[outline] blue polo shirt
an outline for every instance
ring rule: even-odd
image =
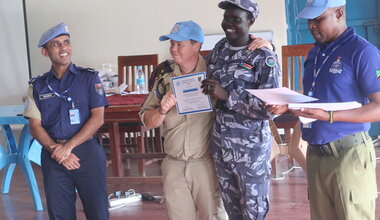
[[[53,69],[43,75],[32,80],[33,88],[33,97],[37,107],[41,114],[41,122],[43,127],[53,139],[69,139],[77,133],[83,126],[91,115],[90,113],[91,109],[108,105],[101,82],[96,71],[78,67],[71,63],[61,80],[57,78]],[[79,109],[80,122],[77,124],[71,124],[70,122],[69,109]]]
[[[378,48],[356,34],[354,28],[349,28],[338,39],[326,46],[317,42],[315,46],[310,52],[304,64],[305,70],[303,82],[304,88],[304,93],[308,94],[312,85],[314,74],[320,68],[319,73],[316,78],[313,97],[320,99],[316,102],[326,103],[356,101],[364,105],[369,103],[368,97],[369,95],[380,91],[380,81],[378,75],[380,75],[380,54]],[[302,128],[303,138],[310,144],[324,144],[341,138],[354,133],[362,131],[368,131],[371,123],[335,122],[331,124],[329,122],[317,120],[311,123],[310,128]]]

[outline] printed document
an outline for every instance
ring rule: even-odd
[[[212,106],[210,96],[206,95],[202,93],[201,84],[202,80],[206,79],[206,75],[205,71],[200,73],[196,73],[172,78],[173,92],[177,100],[177,105],[176,103],[177,110],[179,115],[194,114],[192,113],[207,112],[212,111]]]

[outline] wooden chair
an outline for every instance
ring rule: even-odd
[[[130,123],[124,122],[120,124],[120,137],[121,153],[140,153],[163,152],[161,136],[159,128],[152,129],[148,129],[141,123]],[[152,54],[150,55],[124,56],[118,56],[118,77],[119,85],[124,82],[128,85],[128,90],[132,91],[136,91],[136,76],[137,66],[142,66],[145,74],[146,85],[148,85],[149,92],[153,86],[150,79],[152,71],[158,64],[158,54]],[[139,174],[145,177],[145,166],[151,163],[153,161],[145,161],[144,155],[132,157],[139,160],[138,163]],[[128,164],[130,168],[130,161],[127,160]],[[105,131],[104,127],[101,131]]]
[[[282,86],[299,92],[303,92],[302,86],[303,70],[303,64],[307,56],[310,49],[314,47],[314,44],[302,44],[300,45],[296,45],[282,46]]]
[[[299,126],[299,122],[297,117],[289,115],[281,115],[273,120],[276,129],[284,129],[284,139],[279,142],[279,147],[285,148],[287,149],[279,149],[280,155],[284,155],[289,154],[290,156],[288,163],[289,168],[293,167],[294,163],[293,158],[295,158],[306,172],[306,148],[304,142],[301,138],[301,134]],[[303,88],[302,84],[303,74],[303,65],[308,53],[314,46],[314,44],[304,44],[300,45],[291,45],[282,47],[282,86],[302,93]],[[272,168],[274,176],[278,177],[279,174],[277,166],[280,158],[276,157],[272,162]]]
[[[150,74],[153,70],[158,64],[158,54],[151,54],[149,55],[124,56],[118,56],[118,79],[119,85],[125,82],[128,86],[128,90],[132,91],[136,91],[136,76],[137,66],[142,66],[145,74],[146,85],[148,85],[148,90],[150,91],[154,85],[149,82]]]
[[[296,160],[305,172],[306,174],[306,155],[307,143],[301,139],[300,121],[298,121],[293,129],[292,135],[291,136],[289,142],[285,142],[281,137],[278,131],[278,129],[274,121],[270,120],[270,126],[272,133],[273,138],[272,139],[272,150],[270,159],[272,166],[272,172],[271,176],[274,178],[282,178],[282,173],[288,171],[294,167],[294,163],[293,158],[297,159]]]

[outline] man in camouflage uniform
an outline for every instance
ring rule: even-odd
[[[219,183],[225,208],[230,218],[234,220],[246,219],[264,219],[269,209],[268,194],[271,168],[270,164],[271,142],[271,135],[268,121],[273,116],[266,110],[263,102],[244,89],[261,89],[278,87],[279,67],[276,56],[273,52],[265,48],[252,51],[248,50],[247,46],[251,41],[248,34],[249,28],[254,22],[258,14],[257,4],[254,0],[248,1],[230,1],[221,1],[218,6],[225,10],[222,26],[227,37],[218,42],[207,58],[209,79],[204,80],[202,86],[206,94],[210,94],[218,99],[216,110],[216,121],[213,127],[212,134],[211,148],[217,167],[219,178]]]

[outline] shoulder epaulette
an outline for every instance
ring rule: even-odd
[[[153,70],[152,75],[155,80],[163,77],[168,73],[169,73],[173,71],[173,67],[174,61],[172,60],[167,60],[161,63]]]
[[[95,69],[91,68],[77,67],[78,70],[85,72],[93,73],[97,73],[97,71]]]
[[[43,74],[42,74],[32,78],[28,81],[28,84],[32,84],[37,80],[44,77],[48,74],[48,72]]]

